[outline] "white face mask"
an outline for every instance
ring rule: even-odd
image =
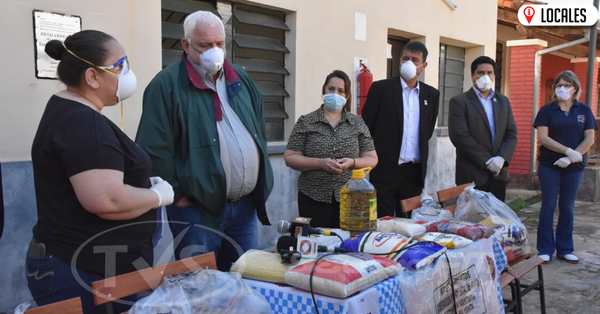
[[[488,91],[491,87],[492,86],[492,82],[491,78],[487,75],[484,75],[476,80],[476,85],[479,90],[484,92]]]
[[[209,73],[214,74],[221,70],[223,66],[224,60],[224,49],[218,47],[214,47],[203,52],[197,51],[191,44],[190,46],[199,53],[199,66]]]
[[[400,69],[401,75],[404,79],[409,80],[413,79],[417,74],[417,66],[410,60],[403,63],[402,64]]]
[[[118,83],[116,95],[119,102],[123,101],[133,95],[137,87],[137,79],[135,75],[131,69],[127,69],[127,73],[123,72],[118,77]]]
[[[555,88],[555,94],[558,99],[562,101],[564,101],[568,100],[571,96],[571,89],[574,87],[569,87],[569,88],[562,86],[563,87],[559,87]]]

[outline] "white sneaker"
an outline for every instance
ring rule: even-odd
[[[573,254],[567,254],[563,256],[558,256],[559,259],[562,259],[566,261],[567,262],[575,264],[579,263],[579,259]]]
[[[540,255],[537,256],[545,262],[543,263],[547,263],[549,262],[551,258],[550,255],[544,254]]]

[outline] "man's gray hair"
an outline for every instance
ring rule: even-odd
[[[224,26],[220,18],[211,12],[207,11],[197,11],[187,16],[183,24],[184,30],[184,36],[190,43],[195,29],[198,25],[204,28],[209,28],[214,26],[219,25],[223,31],[223,35],[225,35]]]

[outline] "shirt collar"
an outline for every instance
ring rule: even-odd
[[[216,86],[216,82],[214,82],[211,74],[192,61],[189,55],[187,55],[186,58],[194,69],[199,74],[199,78],[201,79],[202,84],[208,86],[207,81],[213,81],[212,83]],[[223,78],[223,70],[218,70],[217,80],[219,80]]]
[[[407,86],[409,85],[407,85],[402,77],[400,77],[401,85],[403,90],[407,88],[409,88],[409,89],[411,88]],[[417,79],[417,83],[415,89],[417,89],[417,91],[420,91],[419,86],[420,88],[419,82]]]
[[[561,109],[559,103],[558,105],[558,100],[557,102],[556,100],[551,103],[551,108],[558,110],[560,110]],[[578,107],[579,105],[579,101],[575,100],[573,102],[573,106]]]
[[[211,89],[204,84],[204,80],[200,78],[200,74],[195,70],[194,63],[189,61],[187,57],[188,56],[184,51],[182,58],[183,62],[186,66],[187,74],[189,79],[196,88],[201,89]],[[231,64],[225,59],[224,61],[223,68],[220,72],[224,75],[226,82],[230,83],[239,80],[239,76]]]
[[[490,90],[490,95],[489,93],[488,98],[484,98],[480,90],[473,86],[473,89],[477,96],[480,98],[487,100],[492,99],[492,98],[495,94],[495,92],[491,87]]]

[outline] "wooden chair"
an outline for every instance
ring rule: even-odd
[[[28,314],[51,314],[55,313],[68,314],[83,314],[82,306],[80,297],[77,297],[66,300],[57,302],[50,304],[27,310],[23,313]]]
[[[472,184],[468,183],[462,185],[438,191],[437,193],[438,197],[438,200],[444,209],[449,210],[453,215],[456,208],[456,204],[458,196],[468,187]]]
[[[406,213],[418,208],[421,206],[421,196],[419,195],[407,199],[401,200],[400,203],[402,211]]]
[[[94,301],[96,305],[106,304],[115,300],[158,287],[163,281],[166,276],[202,269],[217,269],[214,252],[204,254],[145,269],[124,274],[98,281],[92,283],[92,288],[94,295]]]

